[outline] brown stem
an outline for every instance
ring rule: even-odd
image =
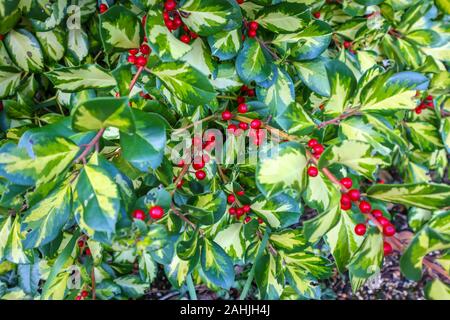
[[[220,175],[222,179],[225,184],[228,183],[229,180],[228,179],[224,173],[222,167],[219,165],[217,165],[217,167],[219,174]]]
[[[146,67],[142,66],[140,67],[139,67],[137,71],[130,84],[129,90],[131,93],[131,91],[136,83],[140,75],[145,68]]]
[[[173,212],[185,222],[193,229],[196,230],[198,226],[191,221],[182,213],[175,207],[174,203],[171,203],[171,208]],[[203,230],[198,228],[199,232],[202,236],[204,235],[204,231]]]
[[[330,120],[325,121],[316,126],[318,127],[316,128],[320,129],[328,125],[333,124],[339,124],[340,122],[341,121],[351,116],[360,114],[359,110],[357,109],[351,109],[347,112],[343,113],[337,117]]]
[[[84,146],[85,148],[81,154],[74,160],[74,163],[78,163],[81,159],[82,160],[84,164],[86,160],[86,157],[94,146],[97,144],[103,134],[106,129],[107,128],[101,128],[94,137],[89,143]]]
[[[178,185],[181,181],[186,173],[187,173],[190,166],[190,164],[188,163],[183,166],[182,170],[177,178],[174,183],[175,185],[175,189],[171,191],[171,196],[173,196],[176,191],[176,189]]]

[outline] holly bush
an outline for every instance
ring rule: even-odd
[[[59,0],[55,1],[1,0],[0,5],[0,92],[1,104],[0,191],[0,296],[4,299],[139,299],[156,290],[194,299],[199,288],[209,290],[222,299],[319,299],[328,297],[327,279],[338,274],[349,283],[354,293],[379,276],[386,255],[400,255],[399,265],[404,278],[419,281],[426,272],[426,296],[433,299],[449,298],[450,198],[447,155],[450,150],[449,49],[448,0],[332,0],[324,1],[302,0],[165,0]]]

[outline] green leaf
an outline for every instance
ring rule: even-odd
[[[84,166],[77,180],[75,197],[79,200],[82,206],[82,213],[85,223],[91,228],[97,231],[102,231],[111,233],[115,231],[115,227],[120,207],[120,200],[118,187],[112,178],[106,170],[98,165],[89,164]]]
[[[286,109],[283,114],[280,114],[276,116],[275,120],[282,129],[291,135],[295,135],[301,137],[312,132],[316,127],[316,125],[309,115],[302,106],[298,103],[291,103]]]
[[[215,193],[209,193],[190,198],[188,204],[182,205],[182,209],[188,213],[194,221],[198,222],[205,225],[211,225],[219,221],[225,212],[226,208],[226,197],[223,191],[219,191]]]
[[[24,237],[21,232],[20,221],[20,217],[21,216],[17,215],[11,225],[9,233],[9,236],[6,247],[4,249],[4,255],[5,259],[13,263],[18,264],[27,264],[31,262],[31,258],[30,253],[25,251],[22,244],[22,241]]]
[[[121,277],[120,277],[113,280],[121,289],[123,294],[130,298],[135,299],[142,297],[147,289],[150,288],[148,284],[144,282],[142,282],[138,276],[130,275],[126,275]]]
[[[233,263],[231,259],[222,248],[215,242],[205,238],[201,253],[201,266],[204,273],[210,282],[211,281],[214,285],[216,285],[227,290],[234,284],[234,274]]]
[[[251,206],[252,211],[259,217],[263,219],[269,226],[276,229],[279,228],[284,228],[292,225],[298,223],[301,213],[301,209],[298,203],[291,197],[285,194],[278,194],[269,198],[261,196],[255,198]]]
[[[329,115],[339,115],[346,109],[347,105],[349,99],[353,96],[356,85],[356,80],[353,73],[347,66],[347,65],[337,60],[330,60],[326,65],[327,72],[330,86],[330,97],[325,107],[325,113]]]
[[[33,165],[34,161],[30,158],[25,149],[18,147],[15,143],[9,142],[0,147],[0,176],[7,178],[9,180],[15,184],[24,185],[33,185],[37,179],[37,173]]]
[[[44,67],[44,63],[43,54],[39,43],[35,37],[28,31],[24,29],[20,29],[16,30],[11,30],[6,36],[4,42],[7,50],[14,63],[22,69],[27,72],[31,71],[34,72],[42,71]]]
[[[233,64],[229,63],[223,63],[218,65],[214,75],[211,81],[212,85],[219,91],[226,91],[235,90],[241,87],[242,83],[238,76],[235,68]]]
[[[199,232],[195,232],[189,237],[185,231],[183,234],[184,237],[177,243],[176,250],[177,256],[181,258],[179,259],[186,260],[190,260],[198,254],[199,242],[200,244],[199,237]]]
[[[38,2],[41,8],[38,8],[45,12],[45,15],[36,19],[29,19],[34,29],[38,31],[47,31],[55,28],[59,24],[61,23],[64,18],[66,14],[66,8],[68,5],[68,0],[58,0],[51,4],[49,3],[42,3],[42,4]]]
[[[327,97],[331,96],[330,95],[330,84],[329,84],[326,66],[326,59],[319,57],[318,58],[310,61],[294,62],[293,64],[297,71],[302,82],[311,90],[319,95]]]
[[[179,9],[181,12],[181,17],[184,23],[187,25],[189,29],[202,36],[208,36],[224,30],[231,30],[241,26],[242,22],[242,16],[240,8],[235,2],[226,0],[187,0]]]
[[[256,170],[256,180],[258,189],[267,197],[269,197],[283,190],[289,189],[293,189],[301,192],[305,184],[304,181],[304,173],[307,162],[304,148],[301,144],[294,142],[286,142],[269,150],[265,156],[260,158]],[[283,170],[278,169],[283,168]]]
[[[146,282],[151,283],[156,279],[158,270],[158,266],[156,262],[152,258],[150,254],[146,252],[143,252],[139,259],[139,268],[141,276]]]
[[[234,29],[236,30],[218,32],[208,37],[208,42],[211,48],[211,54],[217,57],[221,60],[229,60],[235,57],[238,53],[241,46],[242,33],[240,29]]]
[[[72,115],[72,128],[78,131],[84,131],[99,130],[111,126],[115,127],[124,132],[131,133],[135,132],[135,121],[130,108],[128,105],[128,98],[101,97],[83,101],[78,104]]]
[[[298,31],[306,26],[310,22],[311,18],[310,9],[305,4],[299,3],[288,3],[284,2],[269,6],[265,6],[264,9],[259,12],[256,20],[261,26],[275,33],[289,33]]]
[[[447,152],[450,153],[450,118],[448,117],[441,119],[440,133]]]
[[[317,285],[315,279],[309,276],[307,272],[296,266],[288,265],[285,270],[285,276],[288,282],[295,290],[299,294],[309,299],[320,299],[320,286]]]
[[[214,88],[206,76],[196,69],[185,63],[179,62],[170,62],[166,63],[162,63],[154,68],[150,71],[159,78],[169,90],[173,94],[184,102],[195,105],[201,105],[206,104],[212,101],[216,94]]]
[[[340,193],[338,189],[335,184],[331,181],[320,171],[316,177],[309,177],[307,186],[303,196],[306,205],[319,211],[322,212],[333,206],[340,197]]]
[[[117,84],[113,76],[109,74],[106,70],[95,64],[80,65],[82,66],[60,68],[46,73],[46,75],[52,82],[55,87],[56,88],[66,92],[75,92],[87,89],[109,89],[115,87]]]
[[[236,70],[240,78],[246,83],[253,81],[258,83],[263,81],[267,79],[270,75],[272,71],[270,61],[263,49],[257,40],[253,38],[247,38],[244,42],[243,48],[240,51],[236,59]]]
[[[210,52],[201,38],[196,38],[191,44],[192,50],[182,57],[181,60],[187,62],[188,64],[202,73],[206,76],[211,76],[214,70],[214,68]]]
[[[418,148],[423,151],[427,151],[430,152],[435,150],[444,146],[441,139],[441,135],[438,129],[432,123],[426,122],[406,122],[405,125],[411,138],[411,142]]]
[[[450,200],[450,186],[445,184],[425,183],[415,183],[413,184],[393,185],[385,184],[380,184],[374,185],[367,190],[367,196],[371,198],[388,202],[403,204],[409,206],[417,207],[432,210],[448,207]]]
[[[282,272],[281,260],[279,256],[275,257],[268,253],[264,253],[256,262],[255,271],[255,281],[258,287],[260,293],[261,299],[275,300],[279,298],[283,291],[284,285],[284,275]]]
[[[278,75],[275,81],[272,85],[267,88],[261,87],[257,87],[257,94],[260,101],[264,102],[271,112],[271,113],[276,115],[283,114],[286,110],[290,104],[295,102],[295,93],[293,81],[287,72],[283,70],[278,68]]]
[[[4,66],[0,66],[0,98],[4,98],[13,95],[16,91],[16,90],[19,85],[22,74],[19,70],[14,67]]]
[[[282,259],[287,266],[294,266],[303,270],[307,272],[311,275],[316,278],[323,279],[328,278],[332,272],[331,261],[321,256],[308,251],[303,250],[287,254],[281,253],[283,255]]]
[[[40,32],[36,32],[36,36],[41,45],[42,49],[45,51],[46,56],[55,61],[59,61],[64,57],[65,51],[66,34],[60,28],[56,28],[50,31]]]
[[[450,248],[450,210],[436,215],[416,234],[403,254],[400,260],[400,265],[402,273],[409,279],[419,281],[422,276],[422,265],[424,257],[430,252],[440,250],[446,250]]]
[[[122,51],[134,48],[139,48],[143,36],[143,32],[140,21],[135,14],[123,6],[115,5],[107,9],[105,13],[99,15],[100,19],[100,34],[105,52]]]
[[[17,269],[19,277],[19,284],[23,291],[27,294],[31,296],[36,295],[39,288],[40,276],[41,276],[39,266],[39,261],[35,261],[35,263],[31,264],[20,264]]]
[[[427,299],[434,300],[450,300],[450,286],[447,284],[443,282],[438,279],[433,279],[432,281],[428,282],[424,290],[426,295]]]
[[[12,0],[8,1],[0,1],[0,21],[2,22],[0,26],[0,34],[5,34],[12,29],[15,25],[21,18],[21,11],[19,5],[20,1],[15,1]]]
[[[125,132],[121,132],[121,145],[123,149],[123,157],[139,170],[143,172],[148,172],[149,169],[155,169],[160,166],[163,158],[164,150],[166,143],[166,123],[162,117],[156,114],[143,112],[135,109],[133,109],[133,114],[135,121],[136,131],[132,135]]]
[[[8,244],[9,234],[10,236],[12,225],[12,217],[8,216],[0,222],[0,261],[4,261],[5,250]]]
[[[307,240],[313,243],[317,241],[322,237],[339,222],[340,216],[342,213],[339,201],[333,199],[333,201],[329,208],[315,217],[304,222],[303,225],[304,230],[304,234]]]
[[[214,238],[214,242],[218,244],[226,253],[236,263],[243,260],[246,247],[246,242],[244,237],[243,226],[245,226],[241,223],[234,223],[227,226],[222,229],[216,234]]]
[[[70,29],[68,33],[67,46],[67,51],[68,57],[74,64],[78,64],[82,63],[84,59],[88,56],[89,52],[89,41],[88,36],[84,30],[80,29]]]

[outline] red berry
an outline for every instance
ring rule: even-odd
[[[82,240],[78,240],[77,244],[79,245],[77,246],[81,248],[84,247],[85,242]]]
[[[87,256],[91,256],[91,251],[88,247],[85,251],[85,253]]]
[[[360,236],[364,235],[366,232],[366,225],[361,223],[359,224],[357,224],[354,229],[355,233]]]
[[[132,55],[130,55],[129,57],[128,55],[127,61],[130,63],[135,64],[136,62],[136,56]]]
[[[348,194],[349,196],[352,201],[359,201],[360,199],[360,191],[356,189],[353,189],[348,192]]]
[[[81,296],[85,298],[86,297],[89,295],[88,291],[84,290],[81,292]]]
[[[352,186],[353,185],[352,180],[351,178],[345,177],[340,180],[340,182],[345,188],[350,189]]]
[[[175,9],[176,7],[176,2],[173,0],[166,0],[165,4],[164,5],[165,9],[169,11],[171,11]]]
[[[247,216],[244,221],[244,223],[248,223],[252,220],[251,217]]]
[[[133,48],[135,49],[131,49],[127,52],[129,52],[129,54],[134,56],[135,55],[139,52],[139,49]]]
[[[199,156],[195,157],[192,165],[192,166],[195,170],[199,170],[205,167],[205,163],[202,157]]]
[[[249,23],[249,29],[251,30],[255,30],[255,31],[257,30],[259,26],[258,22],[254,21],[253,21]]]
[[[231,133],[233,133],[237,130],[237,126],[234,124],[229,124],[227,128],[227,130],[231,131]]]
[[[371,210],[371,206],[369,202],[365,201],[361,201],[359,205],[359,208],[362,213],[369,213]]]
[[[242,208],[238,208],[237,207],[236,212],[237,219],[240,219],[241,216],[244,215],[244,212]]]
[[[377,219],[377,220],[383,228],[391,223],[390,222],[386,217],[385,217],[383,216]]]
[[[244,103],[242,103],[238,105],[237,110],[238,112],[243,114],[247,112],[248,110],[248,108],[246,104]]]
[[[245,192],[244,190],[240,190],[235,193],[239,196],[244,196]]]
[[[251,209],[250,205],[247,204],[243,206],[243,210],[245,213],[249,213],[251,210]]]
[[[229,110],[225,110],[224,112],[223,110],[221,117],[222,115],[222,120],[226,121],[232,119],[233,115],[232,114]]]
[[[264,220],[262,218],[258,218],[258,223],[260,224],[264,223]]]
[[[175,30],[176,29],[178,29],[181,25],[182,27],[183,23],[180,17],[178,16],[176,16],[173,20]]]
[[[352,206],[351,203],[342,203],[341,201],[341,209],[344,210],[350,210]]]
[[[176,187],[179,189],[181,189],[184,183],[184,180],[183,179],[178,182]]]
[[[101,5],[100,3],[99,9],[100,13],[103,13],[107,11],[108,10],[108,6],[107,5],[102,3]]]
[[[198,34],[197,34],[194,32],[190,32],[190,37],[193,39],[197,39],[198,38]]]
[[[175,25],[173,21],[169,19],[167,20],[165,20],[165,24],[166,26],[169,30],[173,30],[175,29]]]
[[[253,89],[248,89],[247,91],[247,95],[250,97],[254,97],[255,95],[255,90]]]
[[[422,110],[420,107],[416,107],[414,111],[415,111],[416,114],[421,114]]]
[[[239,105],[245,103],[245,97],[241,96],[238,96],[236,100]]]
[[[235,196],[232,194],[231,194],[227,196],[227,201],[230,205],[231,204],[235,202]]]
[[[157,219],[161,219],[164,215],[164,209],[162,207],[158,206],[154,206],[149,209],[149,214],[151,218],[157,220]]]
[[[261,128],[262,123],[261,120],[257,119],[255,119],[251,121],[250,126],[251,128],[256,130],[257,129]]]
[[[382,211],[378,209],[374,209],[373,211],[372,209],[372,215],[377,219],[378,219],[383,216],[383,215]]]
[[[433,96],[432,95],[428,95],[426,98],[426,100],[433,100]]]
[[[235,215],[236,213],[236,209],[234,207],[230,207],[228,211],[230,215]]]
[[[426,106],[429,107],[433,107],[434,105],[433,101],[430,101],[426,103]]]
[[[308,142],[308,147],[312,148],[318,145],[319,145],[319,143],[317,139],[310,139]]]
[[[348,194],[342,194],[341,197],[340,202],[341,204],[346,206],[350,205],[351,208],[351,200]]]
[[[344,43],[343,44],[346,49],[348,49],[352,46],[352,42],[348,41],[344,41]]]
[[[324,148],[321,144],[317,144],[319,145],[314,146],[312,152],[315,155],[321,155],[323,153],[324,149]]]
[[[137,209],[133,211],[133,218],[140,220],[144,220],[145,218],[145,212],[143,210]]]
[[[252,38],[256,37],[256,33],[257,34],[256,30],[248,30],[247,34],[248,36],[248,37]]]
[[[169,20],[170,18],[169,13],[166,11],[164,11],[163,14],[163,19],[165,20]]]
[[[206,173],[202,170],[199,170],[195,172],[195,175],[198,180],[202,180],[206,177]]]
[[[78,295],[78,296],[75,297],[75,300],[81,300],[82,298],[82,297]]]
[[[307,174],[311,177],[316,177],[318,174],[318,169],[314,166],[309,166],[307,170]]]
[[[142,67],[146,65],[147,63],[147,58],[143,56],[140,56],[136,58],[136,62],[135,63],[137,66]]]
[[[386,255],[390,255],[393,251],[393,249],[391,245],[387,242],[384,242],[383,245],[383,249],[385,257]]]
[[[242,85],[240,89],[242,91],[240,92],[245,92],[249,90],[248,86],[244,85]]]
[[[316,12],[314,12],[313,15],[316,19],[319,19],[321,15],[322,14],[318,11]]]
[[[198,136],[194,136],[192,139],[192,144],[195,148],[199,148],[202,144],[202,138]]]
[[[389,237],[394,235],[396,233],[396,229],[395,228],[392,224],[389,224],[383,227],[383,233],[384,235]]]
[[[244,3],[244,0],[237,0],[237,3],[240,4]]]
[[[189,44],[191,40],[190,36],[186,34],[185,34],[181,36],[180,39],[183,42],[187,44]]]
[[[244,130],[244,131],[248,129],[248,124],[244,122],[240,122],[238,125],[240,129]]]
[[[150,48],[147,44],[142,44],[140,47],[140,51],[141,53],[146,55],[150,53],[151,49]]]

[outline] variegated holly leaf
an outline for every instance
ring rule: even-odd
[[[261,196],[255,198],[251,206],[252,210],[256,215],[264,220],[270,227],[275,229],[288,227],[298,222],[302,211],[297,201],[285,194],[279,194],[268,198]]]
[[[11,30],[6,36],[4,40],[5,46],[9,53],[9,55],[15,64],[26,72],[37,72],[43,70],[44,66],[44,60],[41,47],[39,43],[32,33],[24,29],[19,29],[17,30]]]
[[[278,68],[277,76],[275,81],[272,85],[267,88],[261,87],[257,87],[257,95],[260,101],[264,102],[267,107],[269,107],[270,112],[275,115],[280,115],[284,113],[290,104],[295,102],[295,95],[294,84],[291,78],[287,72],[282,69]]]
[[[225,212],[226,208],[226,197],[223,191],[220,191],[216,193],[210,193],[190,198],[187,204],[182,205],[182,209],[195,221],[202,224],[206,225],[210,225],[216,223],[222,217]]]
[[[170,262],[164,266],[165,273],[167,277],[170,282],[175,288],[179,288],[186,282],[186,278],[190,268],[191,270],[193,266],[190,266],[190,260],[184,260],[180,259],[176,254]]]
[[[34,185],[35,181],[36,181],[38,176],[34,166],[33,165],[33,160],[28,154],[24,148],[19,148],[16,144],[9,142],[0,147],[0,176],[7,178],[9,180],[15,184],[24,185]]]
[[[12,29],[19,20],[21,16],[20,1],[13,1],[0,1],[0,21],[2,22],[0,26],[0,34],[5,34]]]
[[[19,285],[26,294],[33,296],[37,294],[39,287],[41,275],[40,270],[40,263],[39,258],[35,257],[34,263],[28,264],[24,264],[18,265],[17,271],[19,278]]]
[[[331,60],[326,64],[326,68],[328,76],[330,87],[330,97],[325,107],[325,113],[332,116],[339,115],[346,109],[349,99],[353,97],[354,91],[356,87],[356,81],[355,77],[353,73],[347,65],[337,60]]]
[[[307,61],[294,62],[293,64],[295,67],[301,80],[309,89],[318,94],[322,96],[329,97],[330,95],[330,84],[329,84],[326,66],[327,61],[323,58],[319,57],[313,60]]]
[[[309,115],[302,106],[301,104],[297,103],[291,103],[286,109],[283,113],[276,116],[275,120],[280,127],[289,134],[294,135],[301,137],[307,134],[311,133],[316,126],[314,122]]]
[[[143,32],[140,21],[135,14],[123,6],[115,5],[111,7],[104,13],[100,15],[100,33],[103,45],[106,52],[121,51],[139,47],[141,43],[141,39],[143,38]]]
[[[318,172],[320,173],[315,177],[308,177],[307,186],[303,194],[303,198],[306,205],[319,211],[322,212],[326,210],[332,206],[340,197],[340,193],[338,189],[335,184],[328,179],[322,172]]]
[[[282,268],[281,259],[279,255],[275,257],[269,253],[265,253],[256,261],[255,272],[255,281],[258,287],[261,299],[274,300],[279,299],[283,291],[285,284],[284,273],[283,275]]]
[[[164,119],[157,114],[144,112],[139,110],[133,109],[133,113],[135,121],[136,131],[130,134],[122,131],[120,138],[121,145],[123,149],[123,157],[128,161],[136,168],[143,172],[148,172],[149,169],[156,169],[161,164],[166,143],[166,123]]]
[[[46,73],[46,76],[51,80],[55,87],[65,92],[75,92],[87,89],[105,89],[112,88],[117,85],[116,81],[110,73],[96,64],[86,64],[80,66],[60,68]]]
[[[321,288],[317,283],[315,278],[308,274],[308,272],[299,267],[292,265],[286,265],[284,274],[288,283],[289,283],[296,292],[298,294],[309,299],[320,299],[321,293]]]
[[[159,78],[169,90],[173,94],[186,103],[194,105],[202,105],[211,102],[216,95],[214,88],[207,77],[199,71],[186,63],[180,62],[169,62],[167,63],[162,63],[151,70],[151,72]]]
[[[304,230],[304,234],[307,240],[313,243],[317,241],[321,238],[331,229],[338,223],[340,218],[340,214],[342,214],[339,201],[333,196],[332,202],[328,208],[323,212],[311,219],[304,221],[303,226]]]
[[[202,36],[208,36],[221,31],[228,31],[241,26],[242,22],[242,15],[239,5],[233,1],[225,0],[186,0],[178,9],[181,13],[181,17],[183,21],[189,28],[189,29]]]
[[[231,259],[224,250],[223,248],[213,241],[206,238],[204,238],[204,242],[202,247],[201,256],[201,266],[202,270],[209,281],[215,285],[228,290],[234,283],[234,274],[233,263]]]
[[[325,168],[333,164],[340,164],[350,168],[369,179],[373,178],[379,166],[384,165],[385,163],[372,147],[368,144],[360,141],[350,140],[344,140],[343,142],[329,147],[325,151],[321,156],[318,164],[319,168]]]
[[[39,9],[45,14],[37,18],[31,18],[30,21],[33,27],[37,31],[48,31],[55,28],[56,26],[60,24],[66,15],[66,8],[68,5],[69,0],[58,0],[51,4],[43,2],[38,2],[34,3],[40,7]]]
[[[182,57],[180,60],[185,62],[205,75],[209,77],[213,73],[214,67],[210,52],[201,38],[196,38],[191,44],[192,50]]]
[[[304,173],[307,162],[307,160],[304,147],[300,144],[295,142],[286,142],[274,147],[268,151],[266,155],[260,158],[256,170],[256,181],[258,189],[267,197],[269,197],[282,191],[292,189],[300,192],[303,190],[305,183],[304,179],[305,175]]]
[[[427,299],[432,300],[450,300],[450,286],[442,281],[438,279],[433,279],[433,280],[427,283],[425,289],[424,289]],[[448,11],[450,12],[450,5]]]
[[[441,119],[441,124],[440,129],[439,131],[441,135],[442,141],[448,153],[450,153],[450,118],[448,117]]]
[[[56,28],[50,31],[40,32],[36,32],[36,36],[41,45],[44,52],[46,56],[52,60],[57,61],[61,60],[64,56],[66,48],[65,49],[66,35],[61,28]]]
[[[332,272],[331,261],[324,257],[320,255],[315,254],[312,252],[303,250],[298,252],[286,253],[282,253],[282,259],[287,266],[293,266],[301,269],[309,274],[315,278],[324,279],[330,276]]]
[[[13,95],[16,91],[16,90],[19,85],[22,74],[20,70],[14,67],[4,66],[0,66],[0,98],[4,98]]]
[[[296,229],[287,229],[280,231],[271,233],[269,240],[271,244],[273,244],[276,249],[288,253],[300,251],[304,250],[308,245],[306,239],[304,238],[303,231],[300,227]]]
[[[67,56],[73,63],[77,65],[82,63],[89,53],[89,41],[88,36],[83,29],[70,29],[68,33],[67,40]]]
[[[306,26],[311,21],[311,15],[309,7],[301,3],[293,3],[283,2],[273,5],[264,7],[264,9],[259,12],[255,20],[263,27],[275,33],[290,33],[298,31]]]
[[[422,151],[430,152],[435,150],[444,146],[441,139],[441,135],[438,129],[432,123],[428,122],[405,122],[405,125],[410,136],[411,141],[416,147]]]
[[[223,63],[218,65],[215,71],[211,80],[212,85],[218,90],[221,91],[235,90],[241,87],[242,83],[237,74],[234,65],[230,63]]]
[[[124,132],[131,133],[135,132],[135,121],[126,97],[122,98],[108,98],[102,97],[83,101],[78,104],[72,115],[72,128],[78,131],[84,131],[99,130],[111,126],[115,127]]]
[[[224,31],[216,33],[208,37],[208,42],[210,46],[212,55],[217,57],[221,60],[229,60],[235,57],[238,53],[241,46],[242,33],[240,29],[235,29],[230,31]]]
[[[243,230],[244,224],[240,223],[234,223],[224,227],[216,234],[214,238],[214,242],[224,249],[227,254],[235,263],[242,262],[243,260],[246,248],[247,248]]]
[[[425,183],[415,183],[413,184],[392,185],[386,184],[380,184],[374,185],[367,190],[367,195],[371,198],[388,202],[398,203],[410,206],[422,208],[430,210],[441,209],[449,206],[450,200],[450,186],[445,184]]]
[[[284,34],[279,35],[271,42],[280,47],[287,45],[290,50],[290,56],[294,59],[299,61],[306,60],[311,60],[316,58],[322,54],[326,49],[331,41],[332,29],[327,23],[319,20],[314,20],[304,29],[298,33]]]
[[[12,225],[12,218],[13,217],[9,216],[1,220],[0,223],[0,261],[3,261],[4,259],[5,254],[5,250],[8,244],[8,239],[11,231]]]
[[[124,275],[126,276],[119,277],[113,280],[115,284],[116,284],[120,287],[123,294],[130,298],[135,299],[142,297],[147,289],[149,288],[149,284],[141,280],[139,276],[135,275]]]
[[[408,248],[404,252],[400,260],[400,265],[402,273],[409,279],[417,281],[421,279],[422,275],[422,266],[423,258],[430,252],[438,250],[446,250],[450,248],[450,210],[436,215],[416,234],[409,244]]]
[[[4,259],[16,264],[27,264],[32,262],[33,253],[25,251],[22,242],[24,236],[21,232],[21,219],[18,214],[14,219],[10,226],[8,237],[6,244],[3,251],[3,255]]]
[[[75,187],[75,197],[79,200],[82,207],[82,213],[85,223],[94,230],[111,233],[115,231],[115,227],[120,207],[120,198],[118,186],[110,175],[109,172],[100,166],[89,163],[84,166],[79,175]]]
[[[261,82],[267,79],[270,75],[272,71],[271,66],[270,59],[264,51],[260,44],[256,39],[252,38],[247,38],[244,42],[243,48],[240,51],[236,59],[236,70],[240,78],[246,83],[253,81],[257,82]]]
[[[54,190],[54,191],[41,201],[26,211],[22,221],[22,229],[27,232],[23,244],[25,248],[35,248],[46,244],[55,239],[60,233],[63,227],[67,221],[71,213],[72,207],[72,195],[71,188],[63,185]]]

